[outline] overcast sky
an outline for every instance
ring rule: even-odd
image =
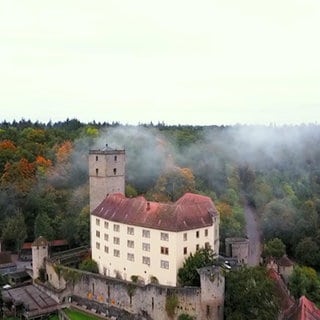
[[[320,0],[201,0],[197,1],[179,0],[114,0],[0,0],[0,120],[28,119],[46,122],[76,118],[83,122],[96,121],[116,121],[133,124],[163,121],[168,124],[198,124],[271,123],[282,124],[319,122],[320,111]]]

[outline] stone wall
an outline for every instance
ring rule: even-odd
[[[238,261],[238,263],[246,265],[248,263],[249,245],[249,240],[245,238],[226,238],[225,240],[226,252],[226,256],[229,257],[236,258]]]
[[[166,303],[172,296],[176,297],[178,302],[175,309],[175,316],[171,319],[177,319],[179,314],[187,314],[194,317],[194,319],[212,319],[223,320],[224,291],[224,276],[219,268],[211,268],[200,273],[201,275],[201,288],[195,287],[180,288],[176,287],[167,287],[154,284],[143,285],[107,277],[101,275],[82,272],[72,269],[70,279],[63,279],[67,272],[61,269],[65,267],[59,267],[60,275],[53,275],[58,269],[48,262],[46,270],[47,270],[49,283],[55,289],[60,301],[68,301],[70,297],[74,296],[106,306],[110,309],[114,308],[123,310],[132,315],[139,315],[146,319],[164,320],[169,319],[166,307]]]

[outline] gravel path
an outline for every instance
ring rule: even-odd
[[[261,252],[261,244],[260,231],[256,215],[253,208],[246,204],[244,208],[245,212],[246,226],[246,230],[249,241],[249,249],[248,262],[248,266],[255,266],[259,265]]]

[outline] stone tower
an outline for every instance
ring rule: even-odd
[[[224,311],[225,289],[225,280],[224,271],[220,267],[214,266],[210,266],[208,267],[204,267],[197,270],[200,276],[201,288],[201,314],[200,319],[209,319],[224,320]]]
[[[40,269],[45,267],[44,263],[45,259],[49,256],[48,249],[48,242],[44,237],[40,236],[32,243],[32,259],[33,275],[33,279],[37,279],[39,276],[39,271]]]
[[[89,150],[89,173],[90,195],[90,212],[92,212],[102,201],[109,193],[120,193],[125,194],[125,150],[113,149],[107,146],[102,150]]]

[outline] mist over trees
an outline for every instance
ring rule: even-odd
[[[116,123],[82,123],[75,119],[46,124],[22,120],[18,122],[1,122],[0,127],[0,221],[1,235],[7,248],[17,250],[23,241],[32,241],[39,233],[50,238],[63,238],[68,240],[71,246],[89,244],[88,174],[87,163],[88,149],[103,149],[107,143],[112,148],[126,148],[126,189],[129,195],[144,194],[149,200],[162,201],[174,201],[185,192],[196,192],[212,197],[221,215],[221,244],[225,237],[245,235],[243,207],[244,200],[255,208],[261,225],[265,242],[277,238],[285,245],[288,255],[298,261],[319,270],[320,257],[315,254],[308,257],[307,252],[316,250],[320,245],[320,125],[282,126],[167,126],[163,123],[133,126]],[[7,231],[18,214],[20,221],[18,226],[24,239],[10,239]]]

